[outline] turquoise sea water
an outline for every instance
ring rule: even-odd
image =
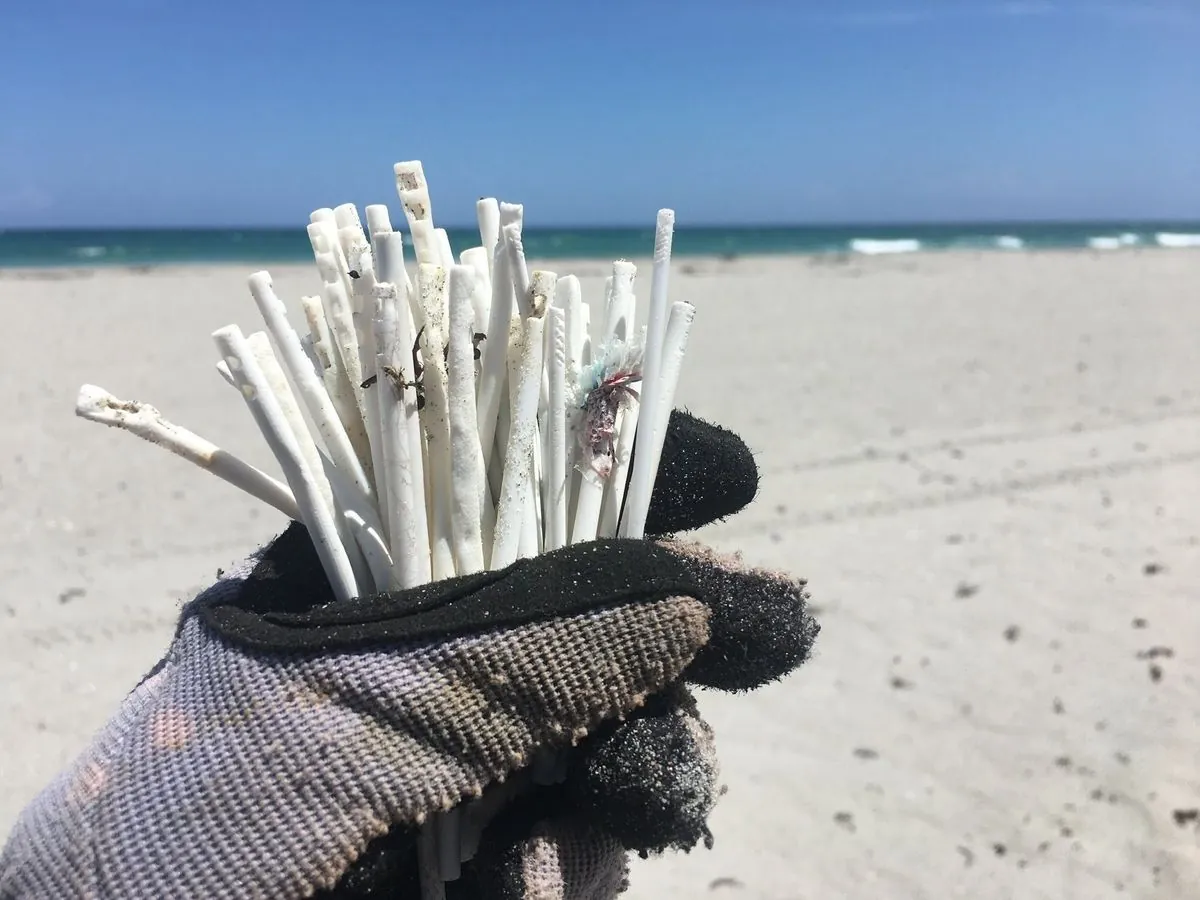
[[[679,228],[675,234],[674,253],[678,256],[738,256],[764,254],[894,253],[921,250],[973,249],[1006,252],[1035,249],[1076,249],[1113,250],[1144,246],[1200,248],[1200,221],[1192,222],[1120,222],[960,224],[929,225]],[[291,229],[56,230],[50,231],[0,230],[0,267],[137,266],[164,264],[309,262],[312,257],[306,232],[303,226]],[[523,237],[528,258],[592,258],[608,260],[651,255],[654,229],[580,229],[528,230]],[[477,231],[450,229],[451,244],[457,252],[479,243]]]

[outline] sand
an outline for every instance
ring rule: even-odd
[[[679,401],[739,431],[760,455],[764,490],[753,508],[701,535],[721,548],[740,548],[751,561],[806,574],[824,628],[815,658],[794,677],[751,696],[704,695],[702,705],[717,731],[727,792],[712,820],[716,849],[635,863],[631,897],[1020,898],[1195,897],[1200,883],[1200,497],[1200,252],[1136,251],[1118,253],[953,254],[814,261],[796,258],[681,261],[671,290],[700,307]],[[0,836],[47,779],[72,758],[166,646],[180,602],[284,525],[276,513],[151,446],[73,418],[74,393],[83,381],[154,403],[170,416],[265,466],[270,463],[246,413],[214,370],[210,331],[229,322],[259,327],[244,282],[248,267],[0,273],[0,307],[6,324],[0,398],[17,416],[0,435]],[[309,267],[274,270],[280,294],[293,300],[316,286]],[[553,266],[582,274],[589,297],[599,290],[602,265]]]

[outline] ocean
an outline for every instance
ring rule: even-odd
[[[715,227],[677,229],[672,250],[676,256],[740,256],[764,254],[883,254],[935,250],[981,250],[1001,252],[1046,249],[1087,249],[1112,252],[1135,247],[1200,248],[1200,222],[1115,222],[887,225],[879,226]],[[280,263],[312,261],[311,250],[304,226],[283,229],[0,230],[0,267],[150,266],[163,264]],[[524,233],[525,254],[532,259],[573,258],[611,259],[650,256],[654,237],[652,228],[594,228],[530,229]],[[479,243],[478,233],[472,229],[449,229],[451,244],[457,252]]]

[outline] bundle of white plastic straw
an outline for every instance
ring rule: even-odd
[[[352,204],[312,212],[308,233],[323,286],[319,295],[298,298],[307,332],[298,333],[267,272],[250,275],[249,288],[266,328],[247,336],[234,324],[215,331],[221,376],[237,389],[283,471],[280,481],[175,424],[144,403],[120,401],[100,388],[86,384],[79,393],[76,414],[151,440],[212,472],[306,525],[335,594],[340,599],[412,587],[433,580],[507,566],[520,558],[603,537],[641,537],[695,308],[667,297],[674,213],[659,211],[646,326],[638,329],[634,264],[616,261],[603,298],[586,304],[575,276],[528,270],[522,237],[523,207],[485,198],[476,205],[481,243],[454,256],[446,231],[435,226],[423,167],[414,160],[393,167],[410,238],[393,229],[386,205],[366,207],[366,229]],[[442,882],[457,879],[463,856],[455,816],[445,814],[422,832],[423,892],[429,898],[443,896]],[[405,243],[411,248],[412,272],[406,267]]]

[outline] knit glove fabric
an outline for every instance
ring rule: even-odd
[[[673,414],[649,518],[653,540],[599,540],[519,561],[506,569],[455,578],[401,592],[335,602],[306,530],[297,523],[186,606],[170,649],[78,759],[25,809],[0,857],[0,900],[23,898],[406,898],[421,898],[420,877],[439,858],[458,877],[443,886],[447,898],[609,900],[625,889],[628,851],[648,853],[712,842],[706,821],[719,789],[711,731],[699,716],[687,684],[740,692],[783,676],[806,659],[818,629],[806,610],[803,583],[781,574],[751,570],[700,545],[663,537],[734,513],[754,496],[758,478],[752,457],[737,436],[678,412]]]

